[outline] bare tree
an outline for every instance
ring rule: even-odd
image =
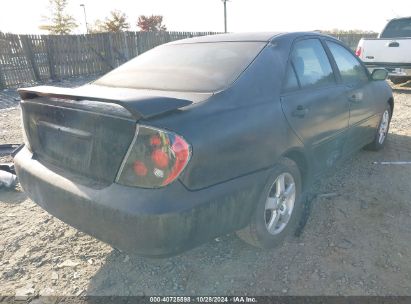
[[[78,26],[74,18],[66,12],[66,8],[68,4],[68,0],[49,0],[50,15],[44,17],[46,24],[39,25],[39,29],[46,30],[51,34],[60,34],[58,35],[70,34],[74,28]]]

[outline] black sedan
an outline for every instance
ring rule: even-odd
[[[297,228],[304,205],[304,196],[314,179],[356,150],[367,147],[376,151],[384,146],[394,106],[392,92],[385,80],[388,72],[376,69],[371,74],[347,47],[334,38],[316,33],[259,33],[217,35],[183,40],[162,45],[135,58],[92,83],[73,89],[42,87],[20,89],[25,146],[15,157],[15,165],[22,187],[35,202],[52,214],[73,226],[122,250],[149,256],[165,256],[178,253],[226,233],[235,231],[250,244],[265,248],[274,247]]]

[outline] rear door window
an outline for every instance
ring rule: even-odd
[[[380,38],[394,38],[411,37],[411,18],[407,18],[405,19],[399,19],[393,20],[388,23],[386,27],[383,31],[380,36]]]
[[[328,86],[335,83],[335,78],[329,61],[321,42],[317,39],[308,39],[297,42],[294,46],[291,56],[291,62],[297,75],[301,88]]]
[[[357,58],[346,49],[340,45],[333,42],[328,41],[326,42],[334,58],[340,73],[343,83],[359,83],[363,82],[368,81],[368,77],[366,73],[365,69],[360,63]]]
[[[286,78],[284,88],[285,91],[292,91],[298,89],[299,87],[298,81],[295,73],[294,69],[291,64],[289,64],[287,70],[286,74]]]

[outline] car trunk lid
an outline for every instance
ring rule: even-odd
[[[40,87],[18,90],[21,97],[22,118],[28,145],[34,155],[38,160],[101,182],[109,183],[114,181],[123,159],[135,134],[136,122],[140,119],[153,117],[191,104],[194,101],[167,96],[158,96],[125,90],[108,89],[95,86],[86,86],[75,89],[70,89],[50,87]]]

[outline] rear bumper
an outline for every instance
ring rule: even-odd
[[[21,185],[31,199],[51,214],[78,229],[118,248],[127,252],[148,256],[166,256],[178,253],[221,235],[244,227],[249,221],[256,199],[261,191],[268,172],[262,171],[199,191],[189,191],[179,182],[175,182],[164,188],[158,189],[145,189],[129,187],[113,184],[100,188],[86,185],[81,179],[71,175],[63,174],[35,160],[28,148],[23,148],[15,157],[15,166]]]

